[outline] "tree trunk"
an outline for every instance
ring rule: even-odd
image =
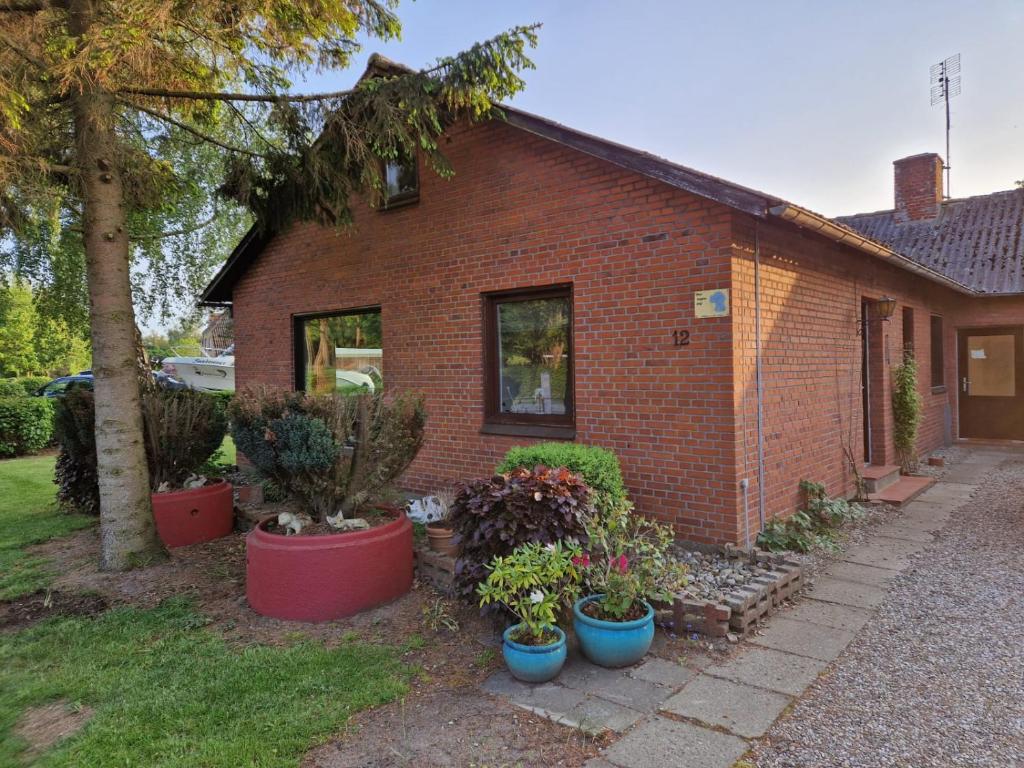
[[[82,187],[84,238],[87,266],[95,391],[96,442],[100,503],[101,568],[109,570],[124,570],[162,558],[166,554],[155,529],[152,513],[136,361],[135,324],[129,269],[129,246],[114,124],[115,102],[109,94],[87,90],[74,97],[76,157]],[[93,23],[94,5],[87,0],[77,0],[71,4],[71,29],[75,37],[84,33]]]

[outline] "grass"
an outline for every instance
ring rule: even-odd
[[[55,619],[13,635],[0,635],[0,766],[16,766],[23,745],[10,731],[24,709],[59,699],[94,708],[94,715],[81,733],[45,753],[37,764],[54,768],[61,766],[151,766],[155,768],[224,768],[244,765],[265,768],[297,766],[304,751],[338,731],[355,711],[391,701],[405,692],[409,673],[400,660],[401,649],[346,642],[332,649],[314,642],[298,642],[286,648],[254,645],[237,651],[227,646],[186,599],[175,598],[154,609],[119,608],[95,618]]]
[[[236,447],[231,436],[226,435],[216,455],[217,463],[221,465],[235,465],[237,462],[237,454]]]
[[[87,516],[63,514],[56,506],[53,476],[54,456],[43,456],[0,461],[0,600],[9,599],[47,587],[54,576],[46,559],[30,555],[23,551],[25,547],[57,537],[65,536],[74,531],[95,524],[95,519]]]
[[[353,712],[391,701],[405,692],[412,671],[401,662],[401,654],[423,644],[417,635],[400,647],[368,645],[346,636],[334,649],[294,636],[287,647],[252,645],[239,649],[228,646],[188,600],[176,597],[148,611],[126,606],[91,618],[55,618],[15,633],[0,634],[0,768],[23,766],[25,744],[12,730],[26,709],[64,699],[70,708],[91,707],[94,714],[82,730],[39,756],[33,765],[55,768],[59,766],[185,768],[225,768],[243,765],[261,768],[297,767],[305,751],[340,731]],[[95,523],[92,517],[62,514],[54,504],[53,457],[36,457],[0,462],[0,600],[46,587],[53,578],[46,560],[26,555],[23,548]]]

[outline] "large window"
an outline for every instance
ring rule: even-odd
[[[932,389],[938,389],[945,385],[943,317],[932,314],[930,321],[930,364],[931,374],[930,379]]]
[[[383,360],[381,315],[379,307],[339,313],[295,317],[296,371],[296,388],[310,392],[333,392],[350,393],[378,391],[383,383]]]
[[[573,399],[572,302],[571,285],[485,295],[486,403],[486,421],[490,431],[570,437],[574,422]]]

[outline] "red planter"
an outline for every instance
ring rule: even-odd
[[[393,522],[367,530],[319,536],[269,534],[264,528],[270,519],[265,519],[247,535],[247,598],[252,609],[263,615],[281,619],[316,622],[341,618],[396,599],[410,590],[413,579],[413,528],[408,518],[400,510],[393,510],[397,518]]]
[[[233,490],[230,483],[220,480],[199,488],[151,495],[154,518],[159,536],[165,545],[170,548],[184,546],[207,541],[225,536],[231,533],[234,527]]]

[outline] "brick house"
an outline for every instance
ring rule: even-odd
[[[430,419],[425,447],[403,480],[409,489],[425,492],[454,480],[488,474],[510,446],[538,439],[573,440],[610,447],[620,456],[628,486],[639,510],[674,524],[681,538],[703,543],[751,542],[765,519],[797,508],[801,478],[823,481],[832,495],[851,492],[853,481],[849,460],[887,471],[894,461],[890,371],[907,348],[916,355],[925,410],[918,447],[922,454],[958,438],[1024,439],[1024,190],[944,202],[938,155],[922,155],[897,161],[895,210],[831,220],[785,201],[510,108],[504,120],[452,129],[444,150],[456,174],[447,181],[412,165],[388,167],[388,201],[383,206],[355,205],[355,227],[343,232],[302,223],[268,236],[249,233],[203,293],[203,303],[232,307],[238,384],[324,389],[381,386],[425,392]]]

